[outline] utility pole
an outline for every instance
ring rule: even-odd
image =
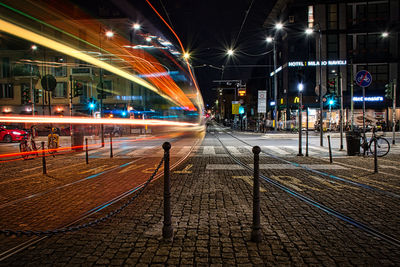
[[[342,74],[340,71],[339,77],[339,81],[338,85],[340,86],[340,150],[343,150],[343,79]]]
[[[276,43],[276,38],[273,39],[273,48],[274,66],[274,103],[275,101],[274,110],[274,130],[276,133],[277,129],[277,120],[278,116],[277,103],[277,96],[278,92],[277,83],[277,75],[276,71],[277,67],[277,62]],[[275,36],[276,37],[276,33]]]
[[[354,103],[353,99],[354,91],[354,84],[353,67],[352,60],[351,58],[350,73],[351,84],[350,82],[351,95],[350,98],[351,96],[351,130],[355,129],[354,128]]]

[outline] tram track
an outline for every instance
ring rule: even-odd
[[[265,175],[260,173],[260,178],[264,181],[285,192],[291,196],[296,198],[326,213],[335,217],[340,220],[350,224],[358,229],[370,234],[371,235],[379,238],[397,247],[400,247],[400,240],[395,237],[391,235],[386,234],[380,231],[346,215],[311,198],[312,197],[307,196],[280,183],[276,180]],[[239,159],[233,155],[219,137],[219,134],[215,134],[216,138],[222,146],[225,151],[228,155],[234,162],[250,172],[253,172],[253,168]],[[235,138],[250,146],[252,145],[236,137]],[[228,135],[232,136],[232,135],[223,131]],[[275,158],[276,156],[272,157]]]
[[[115,205],[127,198],[145,186],[146,182],[142,182],[141,184],[135,186],[116,196],[111,199],[106,201],[87,211],[79,216],[75,219],[70,222],[59,225],[56,229],[65,228],[75,225],[96,214],[113,205]],[[49,237],[47,236],[42,236],[40,237],[37,236],[33,237],[29,237],[29,239],[14,245],[2,252],[0,252],[0,262],[21,251]],[[198,138],[189,151],[181,156],[174,162],[170,166],[170,171],[176,168],[186,161],[189,156],[198,145],[202,138]],[[121,165],[109,171],[110,172],[117,169],[126,167],[146,157],[143,157]],[[152,183],[162,177],[163,177],[163,173],[160,170],[154,177],[151,183]],[[80,178],[79,182],[85,181],[89,177],[85,177],[87,178],[81,179]],[[27,197],[22,199],[24,200],[33,199],[28,197]],[[97,173],[96,177],[104,173]],[[71,184],[76,184],[78,181],[76,181]],[[58,189],[54,188],[53,187],[53,191]]]

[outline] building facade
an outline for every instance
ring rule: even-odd
[[[275,38],[277,53],[277,63],[279,119],[287,121],[296,119],[298,106],[298,83],[304,84],[303,97],[303,105],[310,110],[310,127],[319,120],[318,116],[320,104],[318,95],[320,78],[323,92],[324,110],[323,117],[326,128],[338,126],[340,102],[340,91],[343,90],[344,122],[349,124],[354,113],[354,124],[360,124],[362,120],[362,89],[354,81],[355,74],[362,69],[370,72],[372,76],[372,84],[366,88],[366,98],[367,120],[374,124],[383,122],[387,123],[392,120],[391,114],[392,100],[385,97],[385,85],[399,78],[399,0],[363,1],[302,1],[278,0],[264,24],[270,36]],[[269,80],[269,97],[273,100],[273,68]],[[279,22],[283,24],[283,29],[277,30],[274,26]],[[272,56],[268,60],[274,62]],[[308,35],[305,29],[310,29]]]

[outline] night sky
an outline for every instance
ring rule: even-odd
[[[211,81],[221,79],[221,71],[217,69],[208,67],[201,67],[205,64],[220,67],[226,63],[223,79],[238,79],[247,80],[254,71],[250,67],[242,68],[237,65],[260,64],[265,64],[265,55],[260,55],[268,51],[265,40],[266,32],[262,25],[275,1],[251,0],[234,1],[230,0],[178,0],[170,1],[162,0],[156,1],[150,1],[162,15],[171,25],[181,39],[183,44],[191,53],[192,57],[191,61],[206,104],[210,104],[217,93],[211,89],[218,84]],[[161,22],[146,5],[145,1],[140,4],[134,0],[132,4],[146,15],[146,18],[150,18],[156,27],[163,27]],[[232,46],[237,38],[236,47],[237,54],[227,62],[226,50]],[[246,14],[252,2],[252,5],[238,39],[237,37]],[[171,35],[170,40],[175,41]],[[264,76],[263,70],[260,75]]]

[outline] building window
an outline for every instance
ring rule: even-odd
[[[328,12],[327,23],[328,29],[337,29],[338,21],[337,4],[329,4],[328,7]]]
[[[5,83],[7,84],[0,84],[0,98],[8,98],[12,99],[14,96],[14,91],[13,84],[9,83]]]
[[[308,28],[313,28],[314,26],[314,8],[311,4],[311,6],[308,6]]]
[[[368,20],[372,22],[381,21],[386,21],[388,18],[389,14],[389,10],[388,3],[377,3],[375,4],[368,4],[367,12]]]
[[[67,70],[65,65],[64,58],[60,56],[56,56],[54,59],[54,63],[57,67],[52,68],[53,75],[56,77],[66,77],[67,73]]]
[[[2,67],[1,76],[2,74],[1,78],[6,78],[10,77],[10,59],[8,57],[4,57],[3,59],[2,57],[2,62],[1,69]]]
[[[67,96],[67,83],[65,82],[57,82],[56,88],[55,89],[52,93],[53,98],[66,98]]]
[[[338,59],[338,35],[334,34],[330,34],[332,35],[327,35],[327,55],[328,59]]]

